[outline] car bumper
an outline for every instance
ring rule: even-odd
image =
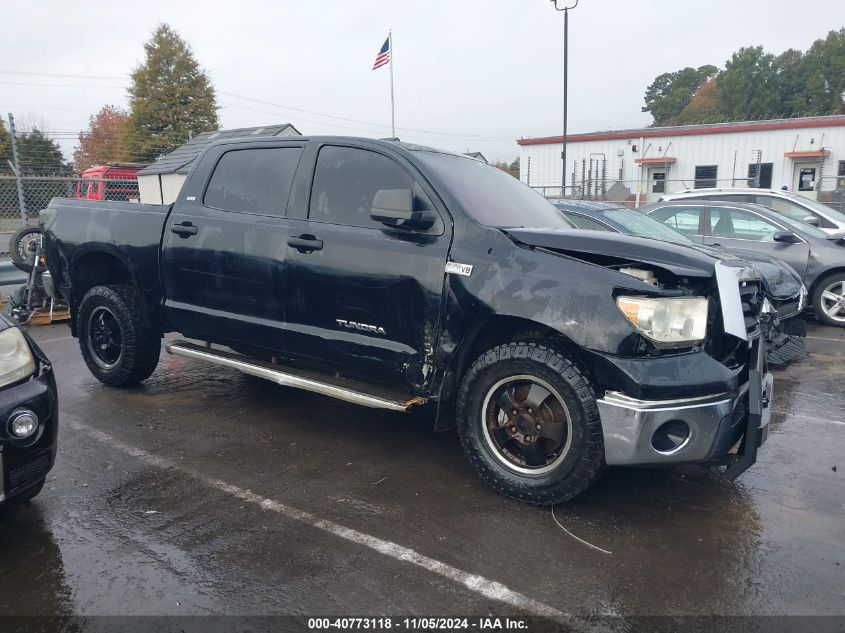
[[[604,437],[605,457],[607,465],[665,465],[685,463],[720,463],[729,465],[730,474],[735,477],[755,462],[757,449],[766,439],[771,409],[773,382],[771,374],[765,372],[764,350],[759,342],[754,342],[756,367],[748,373],[748,381],[735,391],[696,397],[661,400],[644,400],[630,397],[622,393],[609,391],[598,402]],[[738,452],[730,452],[742,440]],[[667,431],[671,431],[672,441],[667,441]]]
[[[19,384],[0,390],[0,505],[27,492],[39,484],[53,466],[56,454],[58,414],[56,385],[50,365],[40,361],[36,375]],[[21,409],[28,409],[39,417],[40,427],[36,440],[28,444],[13,441],[5,427],[11,414]]]

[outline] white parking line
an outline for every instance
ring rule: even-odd
[[[814,422],[818,422],[843,426],[845,426],[845,422],[831,419],[825,419],[807,415],[801,414],[790,414],[790,417],[798,418]]]
[[[845,343],[845,339],[840,339],[823,337],[807,336],[806,335],[805,339],[818,340],[829,341],[834,342]]]
[[[64,425],[89,435],[95,439],[155,467],[176,470],[207,485],[232,496],[343,539],[369,548],[393,559],[409,563],[462,585],[470,591],[483,597],[503,603],[534,615],[558,619],[564,619],[572,616],[519,593],[498,582],[462,570],[424,555],[412,549],[344,526],[272,499],[266,498],[250,491],[201,474],[177,462],[125,443],[104,432],[65,417]]]

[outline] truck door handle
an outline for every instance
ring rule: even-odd
[[[194,226],[189,222],[185,222],[173,225],[171,228],[171,232],[179,235],[180,237],[185,238],[189,237],[191,235],[196,235],[198,232],[198,227]]]
[[[323,249],[323,241],[317,239],[312,235],[304,234],[297,237],[288,238],[287,244],[302,253],[308,253]]]

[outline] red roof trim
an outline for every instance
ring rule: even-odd
[[[832,117],[828,119],[802,119],[739,123],[719,125],[671,128],[671,127],[638,129],[613,132],[599,132],[567,135],[567,143],[607,140],[617,140],[662,137],[693,136],[702,135],[774,130],[815,128],[837,126],[845,126],[845,117]],[[562,143],[562,136],[551,136],[549,137],[525,138],[517,140],[518,145],[536,145]]]
[[[638,158],[634,159],[635,164],[652,165],[656,165],[671,164],[676,162],[676,158],[672,157],[652,157],[648,158]]]
[[[822,149],[818,150],[800,151],[785,152],[784,156],[788,158],[821,158],[830,155],[830,151]]]

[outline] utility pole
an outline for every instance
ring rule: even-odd
[[[388,40],[389,48],[388,48],[390,57],[389,60],[390,82],[391,121],[391,132],[392,138],[396,139],[395,122],[394,84],[393,72],[394,60],[394,52],[392,36],[392,30],[389,30]]]
[[[22,226],[25,226],[27,222],[27,216],[24,197],[23,184],[21,178],[21,172],[17,147],[14,119],[12,113],[8,113],[9,125],[12,151],[13,167],[15,174],[17,190],[22,222]]]
[[[576,7],[579,0],[575,0],[571,6],[567,5],[560,7],[558,5],[558,0],[551,0],[556,10],[564,12],[564,70],[563,93],[563,125],[562,146],[561,159],[562,157],[561,186],[561,198],[565,197],[566,179],[566,160],[568,112],[568,11]]]

